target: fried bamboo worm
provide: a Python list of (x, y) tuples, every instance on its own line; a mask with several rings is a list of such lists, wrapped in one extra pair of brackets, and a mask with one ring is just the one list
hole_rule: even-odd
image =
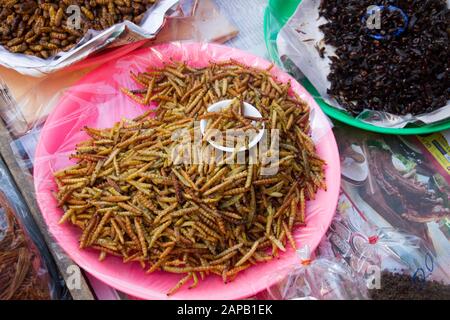
[(199, 191), (203, 193), (204, 192), (210, 187), (215, 184), (228, 172), (228, 168), (226, 167), (225, 167), (221, 169), (212, 177), (201, 187)]
[(90, 239), (88, 244), (92, 244), (95, 243), (95, 242), (102, 231), (103, 228), (107, 222), (110, 218), (113, 212), (109, 211), (101, 218), (100, 222), (94, 232)]
[(305, 221), (305, 210), (306, 206), (305, 199), (304, 189), (301, 189), (300, 194), (300, 220), (303, 224)]
[(180, 185), (174, 174), (172, 174), (172, 181), (175, 191), (176, 198), (179, 204), (183, 204), (184, 203), (184, 199), (182, 194), (182, 190)]
[(279, 239), (276, 239), (273, 235), (269, 235), (269, 237), (268, 237), (273, 244), (280, 250), (284, 252), (285, 251), (286, 251), (285, 247), (284, 246)]
[(214, 266), (210, 266), (182, 267), (180, 268), (167, 266), (163, 266), (162, 269), (169, 272), (174, 273), (182, 273), (201, 272), (205, 272), (209, 271), (210, 272), (214, 270), (219, 271), (223, 270), (225, 267), (222, 265), (216, 265)]
[(166, 247), (165, 249), (159, 256), (157, 261), (151, 267), (147, 272), (147, 273), (151, 273), (157, 270), (165, 262), (166, 256), (167, 258), (175, 246), (173, 245)]
[(135, 229), (136, 229), (138, 238), (141, 246), (142, 252), (144, 258), (147, 257), (147, 244), (145, 238), (143, 229), (142, 222), (140, 218), (136, 218), (134, 219)]
[(197, 272), (193, 272), (192, 274), (193, 278), (193, 284), (187, 288), (192, 289), (198, 286), (198, 277), (196, 273)]
[(68, 220), (75, 212), (75, 211), (71, 209), (67, 209), (69, 210), (66, 210), (64, 214), (61, 218), (58, 223), (61, 224)]
[(233, 268), (226, 272), (226, 275), (228, 278), (234, 276), (240, 272), (241, 272), (246, 269), (250, 267), (252, 265), (250, 264), (246, 264), (236, 267)]
[(124, 244), (123, 232), (119, 226), (117, 224), (114, 219), (111, 219), (111, 224), (115, 231), (117, 236), (118, 236), (119, 240), (121, 244)]
[(171, 219), (155, 229), (152, 233), (152, 237), (150, 242), (148, 248), (151, 249), (158, 238), (159, 237), (160, 237), (162, 233), (172, 222)]
[[(142, 250), (142, 248), (140, 248), (140, 242), (138, 238), (134, 232), (132, 227), (131, 222), (128, 216), (125, 216), (125, 230), (127, 234), (132, 240), (134, 243), (139, 249), (140, 250)], [(120, 221), (119, 219), (118, 221)]]
[(80, 249), (86, 247), (87, 243), (88, 240), (91, 235), (90, 233), (94, 230), (95, 227), (98, 222), (98, 215), (94, 215), (89, 221), (87, 227), (84, 229), (82, 234), (80, 238)]
[(149, 84), (148, 87), (145, 97), (143, 101), (144, 106), (145, 105), (148, 105), (151, 100), (151, 95), (153, 91), (155, 82), (155, 78), (152, 78), (152, 79)]
[(173, 295), (177, 290), (178, 290), (186, 283), (192, 278), (193, 274), (191, 273), (190, 273), (183, 278), (172, 288), (167, 292), (167, 296)]
[(253, 255), (257, 249), (260, 241), (258, 239), (252, 246), (248, 252), (235, 264), (235, 267), (238, 267), (242, 265), (253, 256)]
[(246, 176), (248, 172), (244, 172), (243, 174), (237, 175), (233, 177), (228, 178), (222, 183), (208, 190), (203, 193), (204, 196), (207, 196), (225, 188), (226, 187), (232, 184), (235, 180), (236, 180), (243, 176), (242, 175)]
[(285, 221), (282, 222), (283, 228), (283, 229), (288, 239), (291, 246), (295, 251), (296, 249), (296, 243), (291, 232), (291, 231)]

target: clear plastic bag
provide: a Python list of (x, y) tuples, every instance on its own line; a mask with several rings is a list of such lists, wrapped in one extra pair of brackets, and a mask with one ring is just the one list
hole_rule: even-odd
[[(139, 41), (153, 38), (163, 25), (165, 20), (166, 14), (170, 14), (169, 10), (177, 4), (179, 0), (159, 0), (156, 4), (148, 9), (145, 17), (140, 26), (126, 20), (124, 22), (118, 23), (107, 29), (102, 31), (89, 30), (75, 47), (66, 52), (61, 52), (54, 56), (46, 59), (20, 54), (13, 53), (0, 46), (0, 64), (4, 66), (15, 70), (20, 73), (37, 77), (68, 67), (84, 59), (90, 55), (101, 50)], [(184, 0), (183, 5), (188, 8), (192, 6), (192, 0)]]
[[(429, 249), (421, 238), (392, 228), (378, 228), (369, 233), (360, 244), (360, 254), (353, 263), (357, 272), (368, 274), (367, 266), (379, 266), (380, 270), (387, 270), (395, 272), (407, 273), (416, 279), (424, 279), (428, 278), (436, 280), (445, 280), (446, 278), (444, 266), (440, 266), (437, 262), (435, 254)], [(373, 274), (368, 275), (373, 276)]]
[[(268, 288), (266, 294), (268, 299), (300, 300), (369, 299), (376, 290), (383, 289), (383, 277), (388, 272), (407, 275), (415, 285), (431, 280), (441, 282), (448, 282), (444, 268), (437, 263), (435, 255), (429, 250), (420, 238), (389, 228), (373, 228), (367, 224), (362, 229), (360, 233), (353, 233), (350, 237), (348, 250), (344, 250), (346, 244), (341, 242), (339, 250), (320, 250), (320, 254), (315, 260), (311, 260), (307, 247), (298, 251), (299, 263), (289, 269), (277, 270), (272, 277), (277, 278), (277, 284)], [(331, 246), (336, 246), (338, 242), (336, 238), (332, 238)], [(334, 223), (329, 234), (337, 227)]]
[(320, 256), (338, 257), (346, 263), (352, 271), (365, 279), (365, 285), (369, 291), (369, 297), (385, 294), (383, 276), (388, 272), (401, 274), (415, 282), (423, 282), (427, 280), (441, 281), (449, 284), (448, 264), (444, 254), (429, 248), (426, 242), (421, 238), (405, 231), (388, 227), (381, 228), (376, 225), (383, 225), (383, 221), (374, 219), (367, 211), (361, 212), (350, 201), (344, 192), (339, 199), (338, 212), (333, 221), (326, 237), (320, 247)]
[(218, 8), (219, 4), (213, 0), (205, 0), (201, 1), (195, 0), (180, 1), (180, 9), (183, 13), (175, 17), (169, 17), (164, 26), (158, 34), (155, 39), (149, 42), (151, 45), (170, 42), (171, 41), (186, 41), (213, 42), (222, 43), (236, 36), (239, 31), (230, 21), (227, 16)]
[(311, 257), (308, 246), (297, 251), (299, 260), (298, 264), (293, 266), (287, 271), (276, 271), (273, 276), (277, 278), (277, 284), (270, 286), (267, 290), (268, 298), (276, 300), (359, 300), (367, 298), (367, 293), (365, 289), (365, 279), (353, 273), (347, 264), (335, 258), (329, 257), (320, 257), (311, 260)]
[(0, 159), (0, 300), (18, 299), (33, 300), (63, 299), (67, 297), (67, 292), (64, 287), (64, 282), (58, 273), (51, 255), (39, 231), (12, 182), (4, 163)]
[(367, 279), (367, 284), (369, 288), (380, 286), (379, 279), (381, 271), (385, 270), (410, 274), (415, 278), (421, 279), (430, 278), (436, 280), (448, 282), (448, 277), (446, 273), (445, 267), (440, 265), (436, 256), (421, 238), (393, 228), (378, 228), (360, 219), (346, 220), (341, 217), (336, 219), (332, 224), (327, 236), (331, 243), (334, 254), (341, 257), (346, 261), (353, 271), (363, 276)]

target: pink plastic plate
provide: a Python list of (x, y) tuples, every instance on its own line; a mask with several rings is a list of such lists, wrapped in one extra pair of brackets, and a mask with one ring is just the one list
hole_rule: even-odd
[[(148, 274), (137, 263), (123, 264), (121, 258), (109, 257), (103, 262), (98, 262), (98, 253), (91, 250), (80, 250), (78, 246), (79, 230), (68, 223), (59, 225), (58, 221), (62, 214), (52, 194), (56, 187), (51, 173), (72, 164), (68, 157), (75, 149), (75, 145), (88, 137), (80, 130), (85, 126), (102, 128), (109, 127), (124, 117), (132, 118), (142, 113), (145, 109), (124, 96), (119, 90), (120, 86), (130, 87), (134, 85), (130, 77), (129, 71), (139, 72), (149, 66), (160, 67), (171, 59), (178, 61), (186, 61), (193, 67), (205, 66), (209, 61), (223, 61), (233, 58), (247, 65), (263, 68), (270, 67), (270, 62), (244, 52), (216, 44), (181, 43), (171, 43), (143, 49), (107, 63), (87, 75), (76, 85), (66, 91), (55, 109), (48, 118), (42, 130), (35, 157), (34, 179), (38, 203), (50, 231), (63, 249), (80, 267), (104, 282), (121, 291), (136, 297), (146, 299), (167, 299), (166, 292), (179, 281), (180, 276), (163, 272)], [(328, 191), (320, 191), (315, 201), (308, 202), (307, 207), (306, 227), (296, 229), (295, 236), (298, 246), (309, 245), (312, 251), (316, 248), (329, 226), (336, 209), (340, 183), (340, 164), (336, 142), (328, 120), (312, 98), (292, 77), (274, 67), (271, 72), (282, 82), (291, 81), (293, 90), (309, 103), (313, 113), (312, 130), (319, 155), (327, 161), (326, 176)], [(292, 249), (273, 261), (256, 265), (243, 272), (231, 283), (224, 284), (220, 277), (212, 276), (201, 282), (197, 288), (190, 290), (183, 288), (170, 298), (175, 299), (238, 299), (251, 296), (265, 289), (276, 277), (271, 276), (274, 272), (278, 273), (299, 260)]]

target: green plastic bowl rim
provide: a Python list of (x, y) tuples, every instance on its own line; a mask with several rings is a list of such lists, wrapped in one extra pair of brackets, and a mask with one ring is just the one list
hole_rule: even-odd
[[(332, 118), (348, 125), (365, 130), (384, 134), (407, 135), (420, 135), (433, 133), (450, 129), (450, 119), (442, 122), (417, 127), (397, 128), (386, 128), (372, 125), (355, 118), (343, 111), (335, 108), (327, 104), (320, 98), (315, 98), (316, 101), (325, 113)], [(264, 18), (264, 33), (266, 46), (270, 57), (273, 61), (279, 65), (281, 65), (276, 44), (276, 38), (280, 29), (272, 26), (270, 21), (274, 18), (273, 9), (282, 7), (280, 11), (281, 16), (277, 20), (283, 24), (287, 22), (297, 7), (301, 0), (269, 0), (269, 3), (265, 11)]]

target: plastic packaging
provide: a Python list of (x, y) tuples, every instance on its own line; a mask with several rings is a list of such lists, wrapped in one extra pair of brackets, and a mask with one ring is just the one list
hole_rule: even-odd
[[(421, 238), (393, 228), (378, 228), (371, 224), (351, 208), (338, 208), (338, 214), (334, 219), (328, 232), (327, 237), (323, 239), (316, 253), (316, 259), (310, 260), (307, 250), (298, 251), (300, 261), (289, 269), (278, 270), (271, 275), (277, 279), (277, 285), (270, 287), (262, 297), (272, 299), (310, 300), (314, 299), (365, 299), (370, 298), (369, 290), (373, 293), (379, 289), (383, 289), (383, 273), (388, 272), (408, 275), (412, 281), (419, 284), (429, 280), (448, 283), (449, 279), (444, 266), (440, 264), (435, 255)], [(310, 267), (317, 263), (315, 268)]]
[[(23, 54), (16, 54), (11, 52), (0, 46), (0, 64), (6, 67), (11, 68), (23, 74), (34, 76), (41, 76), (67, 67), (86, 58), (88, 56), (103, 49), (115, 47), (130, 43), (137, 42), (141, 40), (153, 38), (163, 25), (166, 14), (170, 14), (169, 10), (178, 3), (178, 0), (159, 0), (155, 5), (150, 7), (147, 12), (145, 17), (140, 26), (126, 20), (124, 22), (118, 23), (107, 29), (102, 31), (89, 30), (75, 47), (66, 52), (60, 52), (55, 56), (47, 59), (43, 59)], [(190, 0), (185, 1), (185, 6), (189, 7)]]
[[(317, 90), (326, 103), (336, 108), (344, 110), (336, 101), (327, 94), (327, 90), (330, 86), (330, 82), (327, 78), (330, 70), (330, 61), (329, 56), (333, 56), (334, 50), (333, 46), (325, 45), (326, 49), (325, 59), (320, 58), (319, 54), (315, 47), (317, 43), (321, 43), (324, 34), (319, 30), (319, 26), (327, 22), (322, 16), (319, 20), (318, 13), (318, 8), (321, 0), (303, 0), (293, 15), (282, 29), (278, 35), (277, 42), (280, 57), (286, 56), (302, 71), (300, 77), (306, 77)], [(366, 110), (360, 113), (356, 118), (364, 122), (372, 124), (376, 126), (388, 128), (402, 128), (409, 124), (431, 124), (440, 122), (450, 118), (450, 104), (430, 113), (415, 116), (409, 115), (402, 116), (371, 110)], [(300, 27), (302, 32), (298, 32)]]
[(354, 274), (348, 265), (337, 259), (330, 257), (320, 257), (311, 260), (311, 255), (307, 246), (297, 251), (299, 261), (286, 272), (281, 270), (273, 273), (273, 275), (277, 280), (277, 284), (268, 287), (267, 291), (269, 299), (280, 300), (358, 300), (367, 299), (367, 292), (365, 289), (365, 280), (360, 276)]
[[(121, 260), (111, 257), (102, 262), (98, 261), (97, 253), (78, 249), (78, 230), (68, 224), (58, 224), (62, 211), (57, 207), (51, 191), (55, 189), (53, 172), (72, 163), (67, 157), (73, 152), (76, 143), (86, 138), (85, 134), (80, 130), (85, 126), (105, 128), (122, 119), (137, 117), (149, 108), (136, 103), (120, 92), (120, 87), (132, 88), (136, 86), (130, 76), (130, 71), (135, 73), (144, 69), (148, 66), (159, 67), (172, 59), (176, 61), (186, 61), (190, 66), (197, 67), (204, 66), (213, 61), (224, 61), (233, 58), (242, 63), (252, 67), (267, 68), (271, 66), (270, 62), (235, 49), (213, 44), (183, 43), (170, 43), (140, 50), (104, 65), (89, 74), (65, 91), (58, 93), (61, 99), (50, 99), (56, 104), (41, 130), (38, 124), (30, 131), (30, 135), (23, 136), (21, 140), (29, 156), (28, 168), (33, 165), (34, 181), (39, 205), (50, 230), (61, 246), (74, 261), (91, 274), (118, 289), (139, 298), (166, 298), (165, 291), (179, 280), (177, 276), (165, 274), (145, 274), (138, 264), (123, 264)], [(299, 228), (295, 235), (297, 241), (308, 244), (311, 248), (315, 248), (326, 231), (334, 214), (339, 188), (340, 175), (338, 154), (330, 123), (310, 95), (292, 78), (275, 67), (270, 70), (282, 82), (291, 81), (292, 89), (311, 106), (312, 111), (310, 125), (319, 155), (327, 161), (326, 176), (328, 190), (318, 192), (316, 200), (307, 203), (306, 227)], [(255, 266), (237, 277), (234, 281), (224, 286), (220, 278), (210, 278), (194, 290), (181, 289), (174, 298), (205, 299), (223, 298), (227, 299), (247, 297), (265, 288), (267, 284), (259, 275), (266, 274), (268, 270), (289, 264), (296, 259), (293, 252), (288, 252), (280, 259), (269, 263)], [(39, 139), (34, 156), (35, 139)]]
[(0, 300), (19, 299), (31, 300), (64, 299), (67, 294), (63, 286), (63, 281), (58, 272), (51, 256), (34, 222), (12, 182), (4, 163), (0, 159)]
[(435, 280), (445, 280), (445, 269), (441, 266), (437, 264), (435, 254), (429, 249), (421, 238), (390, 228), (379, 228), (368, 236), (361, 252), (361, 256), (356, 262), (357, 271), (364, 272), (368, 271), (362, 266), (379, 262), (380, 270), (387, 270), (404, 273), (409, 273), (413, 278), (418, 280), (429, 278)]
[(434, 253), (421, 238), (394, 228), (377, 228), (356, 214), (346, 215), (339, 214), (333, 221), (327, 235), (332, 247), (333, 255), (344, 259), (354, 272), (366, 278), (368, 288), (373, 289), (379, 285), (379, 277), (382, 270), (409, 274), (415, 279), (423, 279), (428, 278), (440, 281), (448, 282), (448, 276), (444, 266), (440, 265), (439, 261)]

